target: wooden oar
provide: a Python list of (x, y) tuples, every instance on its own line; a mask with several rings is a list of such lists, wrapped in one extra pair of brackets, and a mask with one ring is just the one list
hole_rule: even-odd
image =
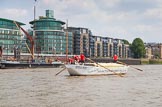
[(85, 58), (88, 60), (104, 68), (110, 71), (111, 72), (112, 72), (116, 75), (121, 76), (119, 77), (123, 77), (124, 76), (119, 73), (117, 73), (105, 67), (100, 64), (96, 63), (96, 62), (89, 58)]
[(129, 65), (125, 63), (118, 61), (116, 62), (120, 64), (121, 64), (132, 67), (133, 68), (140, 71), (144, 71), (143, 70)]
[(60, 71), (55, 74), (55, 76), (56, 76), (66, 69), (66, 67), (64, 68)]

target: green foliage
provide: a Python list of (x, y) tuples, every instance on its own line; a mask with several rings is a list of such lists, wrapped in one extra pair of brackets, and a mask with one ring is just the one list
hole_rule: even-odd
[(141, 64), (149, 64), (149, 59), (141, 59)]
[(162, 64), (162, 59), (141, 59), (141, 64)]
[(152, 59), (150, 59), (149, 62), (149, 64), (162, 64), (162, 60)]
[(131, 46), (132, 47), (130, 47), (133, 54), (133, 57), (136, 58), (143, 58), (145, 55), (145, 51), (146, 53), (144, 43), (143, 42), (140, 38), (136, 38), (136, 40), (135, 38)]
[(160, 57), (160, 53), (156, 52), (154, 56), (155, 56), (156, 59), (159, 59)]
[(129, 42), (128, 41), (124, 39), (124, 41), (123, 39), (124, 44), (128, 44), (129, 46)]

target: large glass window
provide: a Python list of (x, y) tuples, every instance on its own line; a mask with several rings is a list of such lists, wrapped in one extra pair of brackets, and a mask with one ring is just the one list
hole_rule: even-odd
[(60, 22), (54, 21), (45, 21), (43, 20), (42, 22), (40, 21), (35, 22), (35, 28), (33, 29), (45, 29), (43, 30), (47, 29), (56, 30), (61, 30), (62, 28), (61, 29), (62, 25)]

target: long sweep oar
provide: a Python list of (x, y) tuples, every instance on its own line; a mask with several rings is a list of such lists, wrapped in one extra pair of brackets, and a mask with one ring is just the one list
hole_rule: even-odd
[(85, 58), (88, 60), (94, 63), (95, 63), (100, 66), (110, 71), (111, 72), (112, 72), (116, 75), (121, 76), (119, 77), (123, 77), (124, 76), (119, 73), (117, 73), (109, 69), (102, 65), (97, 63), (91, 59), (89, 58)]
[(60, 71), (55, 74), (55, 76), (56, 76), (66, 69), (66, 67), (64, 68)]
[(144, 71), (143, 70), (129, 65), (125, 63), (118, 61), (116, 62), (120, 64), (121, 64), (132, 67), (133, 68), (140, 71)]

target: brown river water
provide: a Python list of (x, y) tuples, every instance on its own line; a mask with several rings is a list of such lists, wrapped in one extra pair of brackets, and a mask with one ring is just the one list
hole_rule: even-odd
[(124, 77), (120, 77), (116, 75), (102, 76), (69, 76), (68, 72), (65, 70), (59, 75), (56, 76), (54, 75), (63, 68), (57, 68), (23, 69), (0, 69), (0, 107), (162, 107), (162, 65), (131, 65), (137, 68), (143, 69), (143, 72), (136, 70), (132, 68), (129, 68), (128, 72)]

